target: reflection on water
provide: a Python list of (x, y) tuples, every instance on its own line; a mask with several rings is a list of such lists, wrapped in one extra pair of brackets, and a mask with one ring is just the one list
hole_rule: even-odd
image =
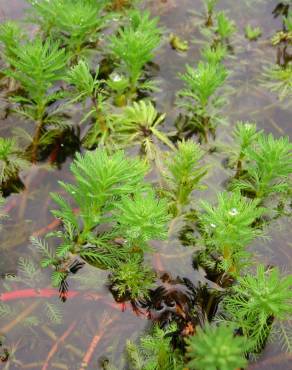
[[(42, 236), (58, 226), (49, 211), (53, 207), (49, 192), (59, 190), (57, 180), (71, 180), (68, 170), (69, 158), (61, 167), (63, 171), (53, 170), (45, 164), (34, 166), (21, 175), (26, 190), (9, 196), (5, 208), (10, 217), (5, 222), (1, 234), (0, 257), (0, 274), (7, 277), (0, 288), (0, 355), (4, 369), (97, 369), (102, 358), (112, 359), (119, 368), (123, 367), (122, 353), (127, 339), (135, 338), (150, 325), (147, 317), (168, 319), (172, 315), (181, 315), (195, 302), (192, 287), (202, 276), (192, 268), (191, 259), (192, 251), (182, 246), (176, 236), (167, 243), (155, 245), (159, 252), (153, 258), (154, 266), (161, 271), (171, 271), (171, 277), (181, 277), (174, 283), (164, 282), (153, 294), (153, 301), (147, 306), (148, 314), (133, 312), (132, 307), (116, 303), (104, 283), (107, 274), (86, 265), (68, 281), (69, 290), (66, 302), (62, 304), (58, 297), (59, 293), (50, 289), (49, 277), (38, 269), (38, 256), (34, 255), (34, 264), (28, 261), (27, 256), (32, 255), (28, 240), (31, 235)], [(264, 64), (271, 62), (275, 63), (277, 57), (275, 48), (271, 47), (269, 40), (272, 34), (281, 28), (281, 20), (271, 15), (277, 4), (275, 0), (255, 1), (247, 0), (248, 6), (242, 1), (224, 0), (219, 3), (219, 8), (230, 10), (230, 16), (237, 23), (238, 31), (232, 42), (234, 56), (226, 62), (232, 73), (229, 82), (235, 89), (230, 97), (230, 101), (225, 113), (230, 126), (237, 120), (252, 120), (257, 122), (260, 128), (277, 136), (291, 133), (291, 107), (279, 103), (275, 96), (260, 85), (259, 78)], [(176, 74), (183, 71), (185, 63), (194, 64), (198, 61), (203, 38), (197, 27), (198, 17), (196, 13), (202, 8), (201, 0), (147, 0), (147, 5), (153, 12), (161, 17), (161, 22), (169, 33), (175, 33), (191, 44), (188, 53), (179, 53), (173, 50), (166, 40), (154, 61), (159, 67), (158, 75), (162, 89), (156, 95), (159, 109), (168, 113), (167, 124), (171, 130), (178, 112), (173, 103), (176, 92), (181, 86)], [(288, 219), (271, 226), (272, 239), (268, 243), (256, 242), (255, 246), (266, 263), (282, 266), (285, 271), (291, 264), (291, 244), (292, 234)], [(288, 369), (289, 357), (280, 353), (277, 345), (268, 345), (263, 355), (250, 369)], [(214, 156), (214, 167), (209, 182), (209, 189), (197, 196), (214, 199), (216, 190), (220, 189), (228, 176), (222, 169), (221, 163), (224, 156), (219, 153)], [(22, 17), (27, 3), (23, 0), (0, 0), (0, 18), (5, 19)], [(262, 27), (264, 36), (252, 44), (244, 38), (243, 28), (248, 23)], [(223, 127), (218, 130), (217, 140), (229, 143), (229, 127)], [(18, 122), (8, 120), (1, 123), (1, 134), (7, 134)], [(184, 305), (177, 309), (177, 296)], [(20, 258), (21, 264), (15, 263)], [(177, 263), (178, 257), (182, 263)]]

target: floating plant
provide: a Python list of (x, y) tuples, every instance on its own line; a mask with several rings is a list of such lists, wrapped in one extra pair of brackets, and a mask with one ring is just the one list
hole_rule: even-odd
[(186, 67), (186, 72), (179, 77), (185, 82), (185, 88), (178, 92), (178, 104), (186, 110), (190, 123), (194, 131), (198, 131), (205, 142), (208, 142), (209, 133), (214, 135), (216, 127), (221, 121), (220, 110), (225, 102), (222, 96), (216, 95), (217, 90), (223, 85), (228, 75), (228, 72), (222, 64), (199, 62), (198, 66), (195, 69), (188, 65)]
[(143, 69), (147, 63), (153, 59), (155, 49), (159, 46), (161, 39), (161, 30), (158, 26), (158, 18), (150, 18), (150, 14), (147, 12), (136, 11), (131, 11), (128, 24), (124, 27), (119, 29), (117, 34), (110, 37), (109, 42), (109, 48), (113, 55), (117, 60), (117, 64), (119, 67), (119, 71), (124, 74), (129, 78), (129, 90), (128, 92), (130, 96), (137, 94), (137, 89), (150, 90), (154, 90), (154, 85), (152, 81), (142, 81)]

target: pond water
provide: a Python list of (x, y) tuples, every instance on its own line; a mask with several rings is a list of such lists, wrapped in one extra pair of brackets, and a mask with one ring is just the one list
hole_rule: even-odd
[[(8, 319), (0, 320), (0, 332), (3, 336), (3, 344), (12, 353), (8, 363), (0, 363), (0, 369), (98, 369), (101, 359), (106, 357), (119, 367), (123, 368), (123, 355), (126, 339), (135, 339), (152, 324), (145, 316), (135, 314), (130, 307), (123, 307), (115, 302), (104, 282), (107, 274), (87, 265), (69, 282), (71, 295), (65, 303), (60, 302), (58, 296), (49, 290), (50, 278), (45, 272), (35, 274), (33, 279), (28, 279), (19, 268), (18, 259), (32, 256), (37, 267), (38, 258), (30, 249), (29, 236), (41, 236), (58, 226), (50, 212), (54, 207), (49, 192), (59, 190), (58, 180), (71, 180), (68, 167), (73, 158), (67, 158), (58, 169), (50, 167), (48, 163), (35, 164), (21, 175), (26, 189), (20, 193), (10, 195), (6, 200), (5, 208), (9, 216), (1, 230), (0, 257), (0, 273), (2, 277), (12, 275), (20, 276), (19, 282), (3, 279), (0, 283), (0, 294), (7, 291), (4, 286), (19, 294), (10, 297), (11, 313)], [(256, 121), (259, 127), (278, 136), (291, 134), (292, 104), (279, 102), (276, 96), (260, 85), (259, 80), (264, 64), (276, 62), (276, 50), (270, 45), (270, 37), (281, 28), (281, 19), (273, 17), (272, 12), (278, 2), (274, 0), (223, 0), (219, 2), (219, 9), (229, 10), (229, 15), (236, 23), (238, 30), (232, 42), (234, 56), (226, 62), (232, 73), (227, 83), (233, 88), (225, 114), (229, 125), (218, 129), (217, 140), (230, 146), (229, 129), (237, 120)], [(175, 93), (180, 89), (181, 83), (177, 76), (178, 72), (184, 71), (185, 63), (196, 64), (200, 57), (200, 50), (203, 38), (198, 29), (199, 17), (194, 13), (202, 10), (201, 0), (148, 0), (144, 5), (155, 15), (159, 15), (166, 34), (173, 33), (190, 42), (190, 48), (187, 53), (179, 53), (172, 49), (166, 37), (155, 58), (155, 72), (160, 81), (161, 91), (155, 95), (159, 110), (168, 114), (165, 129), (171, 131), (178, 112), (174, 104)], [(270, 241), (257, 241), (254, 246), (265, 263), (279, 266), (285, 271), (291, 269), (292, 229), (288, 219), (283, 218), (269, 227)], [(186, 277), (193, 281), (196, 277), (191, 264), (192, 251), (182, 246), (175, 234), (167, 243), (156, 243), (157, 251), (152, 260), (156, 269), (169, 272), (174, 276)], [(278, 344), (268, 344), (258, 360), (250, 365), (249, 369), (292, 369), (292, 356), (282, 353)], [(225, 154), (215, 154), (212, 174), (208, 179), (209, 189), (195, 196), (215, 200), (215, 190), (221, 190), (228, 175), (221, 164)], [(0, 0), (0, 20), (23, 18), (27, 3), (23, 0)], [(263, 28), (263, 36), (256, 42), (248, 42), (244, 36), (244, 28), (247, 23)], [(45, 313), (53, 303), (62, 311), (63, 319), (58, 326), (47, 321)], [(21, 123), (14, 117), (1, 120), (1, 136), (7, 135)], [(87, 368), (85, 355), (95, 339), (94, 353)], [(34, 296), (21, 297), (21, 290), (34, 288)]]

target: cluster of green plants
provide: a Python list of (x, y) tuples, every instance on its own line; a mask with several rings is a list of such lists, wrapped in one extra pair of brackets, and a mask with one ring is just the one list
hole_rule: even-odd
[[(193, 263), (202, 269), (210, 283), (219, 288), (220, 295), (208, 291), (207, 300), (191, 308), (188, 318), (179, 305), (180, 320), (174, 319), (164, 325), (157, 324), (137, 343), (127, 341), (127, 359), (131, 369), (182, 370), (230, 370), (247, 367), (249, 355), (262, 351), (270, 333), (283, 326), (292, 310), (291, 275), (283, 277), (278, 268), (259, 264), (252, 243), (256, 238), (266, 238), (275, 218), (289, 215), (291, 198), (292, 146), (287, 137), (278, 138), (257, 129), (255, 122), (236, 122), (232, 134), (232, 144), (227, 151), (228, 159), (226, 168), (229, 178), (225, 189), (215, 194), (215, 201), (199, 200), (206, 188), (206, 179), (212, 170), (207, 161), (216, 149), (216, 127), (225, 122), (224, 107), (227, 103), (226, 81), (230, 73), (224, 62), (232, 51), (231, 37), (236, 31), (235, 24), (224, 11), (216, 12), (217, 0), (206, 0), (202, 32), (207, 41), (195, 66), (186, 65), (186, 71), (178, 76), (184, 85), (177, 93), (176, 103), (181, 113), (175, 121), (176, 133), (168, 133), (164, 127), (167, 115), (157, 108), (152, 94), (160, 87), (148, 71), (165, 31), (159, 24), (159, 19), (140, 9), (132, 1), (88, 0), (32, 0), (29, 20), (38, 26), (38, 35), (31, 37), (16, 23), (9, 21), (0, 26), (1, 57), (3, 65), (1, 84), (11, 107), (10, 114), (33, 124), (32, 133), (22, 130), (20, 140), (27, 139), (22, 150), (16, 138), (0, 138), (0, 180), (2, 192), (18, 178), (21, 171), (44, 158), (65, 133), (76, 125), (81, 128), (80, 139), (82, 150), (75, 153), (70, 168), (71, 181), (59, 181), (60, 191), (52, 193), (51, 197), (56, 206), (51, 212), (61, 225), (43, 238), (31, 237), (32, 246), (41, 256), (41, 267), (51, 269), (52, 286), (59, 288), (63, 299), (68, 287), (67, 283), (86, 263), (108, 273), (107, 284), (116, 301), (130, 301), (134, 307), (146, 307), (160, 282), (157, 271), (150, 265), (151, 254), (156, 251), (154, 241), (171, 240), (177, 229), (187, 230), (188, 247), (194, 250)], [(20, 278), (11, 279), (32, 286), (43, 278), (40, 270), (29, 259), (21, 258), (19, 267)], [(61, 322), (61, 310), (47, 302), (44, 313), (54, 322)], [(268, 87), (285, 95), (290, 91), (286, 78)], [(10, 306), (0, 303), (0, 318), (18, 314)], [(291, 29), (290, 11), (283, 19), (288, 40), (281, 39), (279, 43), (288, 42)], [(260, 36), (260, 30), (246, 26), (246, 37), (252, 41)], [(284, 66), (277, 66), (283, 74), (289, 73), (291, 62)], [(287, 348), (292, 348), (288, 333), (283, 329)], [(202, 320), (197, 320), (197, 308), (201, 304)], [(211, 311), (215, 303), (221, 308)], [(38, 325), (32, 317), (30, 325)]]
[(177, 104), (182, 110), (182, 116), (178, 118), (176, 125), (179, 131), (190, 134), (198, 132), (201, 142), (209, 143), (209, 136), (215, 137), (217, 126), (226, 123), (223, 113), (223, 107), (227, 104), (228, 90), (225, 84), (229, 76), (229, 72), (224, 65), (224, 59), (228, 56), (229, 52), (232, 48), (230, 43), (232, 36), (236, 30), (234, 22), (228, 18), (225, 11), (217, 12), (215, 8), (218, 1), (208, 0), (204, 1), (206, 9), (206, 20), (200, 30), (207, 39), (201, 52), (202, 59), (194, 67), (187, 64), (185, 73), (178, 75), (185, 85), (177, 94)]

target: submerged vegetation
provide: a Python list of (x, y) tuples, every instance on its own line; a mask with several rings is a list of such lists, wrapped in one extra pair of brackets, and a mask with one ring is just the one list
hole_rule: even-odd
[[(35, 334), (38, 326), (56, 343), (44, 362), (36, 365), (46, 370), (60, 343), (73, 333), (77, 325), (78, 316), (59, 339), (43, 322), (44, 317), (56, 325), (61, 325), (66, 315), (63, 303), (82, 294), (71, 290), (71, 284), (91, 291), (81, 296), (86, 300), (107, 305), (107, 310), (130, 309), (139, 317), (147, 318), (151, 323), (146, 333), (138, 339), (127, 337), (124, 360), (119, 368), (143, 370), (233, 370), (247, 367), (280, 328), (280, 340), (289, 352), (292, 348), (291, 333), (287, 321), (292, 310), (291, 276), (263, 259), (254, 243), (263, 244), (280, 218), (287, 219), (291, 214), (292, 146), (287, 136), (268, 133), (258, 128), (252, 114), (243, 121), (228, 118), (229, 100), (236, 92), (232, 67), (238, 46), (237, 36), (240, 31), (227, 12), (217, 10), (218, 0), (203, 0), (199, 23), (201, 56), (173, 71), (178, 83), (172, 98), (173, 110), (161, 105), (157, 95), (168, 93), (156, 77), (155, 57), (161, 53), (161, 46), (169, 37), (159, 18), (152, 15), (135, 1), (123, 0), (27, 0), (30, 5), (27, 21), (34, 25), (34, 33), (14, 21), (6, 21), (0, 27), (1, 63), (1, 102), (5, 107), (4, 118), (17, 122), (17, 130), (3, 130), (0, 139), (0, 216), (3, 224), (7, 213), (18, 208), (17, 217), (20, 221), (24, 216), (28, 202), (35, 203), (34, 195), (29, 192), (31, 184), (38, 176), (43, 182), (43, 173), (67, 161), (68, 170), (50, 193), (50, 181), (40, 197), (51, 212), (53, 221), (41, 229), (21, 236), (24, 244), (30, 236), (30, 256), (21, 250), (17, 274), (4, 273), (4, 293), (0, 295), (0, 319), (9, 322), (0, 328), (0, 361), (23, 366), (15, 354), (20, 345), (2, 348), (2, 337), (21, 322)], [(273, 36), (269, 47), (277, 49), (277, 64), (264, 64), (259, 86), (286, 103), (291, 95), (291, 55), (287, 49), (291, 44), (291, 8), (285, 2), (273, 14), (282, 19), (282, 29)], [(98, 330), (85, 355), (79, 347), (68, 345), (63, 347), (82, 361), (80, 370), (88, 368), (97, 345), (116, 316), (107, 314), (98, 317)], [(177, 53), (181, 62), (192, 47), (190, 40), (183, 41), (173, 33), (168, 52)], [(240, 38), (251, 47), (265, 34), (264, 30), (247, 24)], [(26, 307), (17, 301), (18, 297), (39, 298), (59, 297), (62, 302), (44, 301), (40, 315), (32, 314), (38, 303)], [(160, 257), (175, 261), (174, 274), (167, 273)], [(100, 363), (103, 369), (116, 369), (106, 357)], [(4, 202), (13, 191), (22, 201)], [(51, 277), (52, 288), (45, 287), (47, 271)], [(75, 332), (74, 338), (83, 344), (83, 334)], [(186, 274), (186, 264), (192, 263), (192, 272)], [(68, 364), (56, 363), (55, 368), (68, 368)], [(92, 318), (84, 318), (91, 330)], [(15, 239), (23, 226), (18, 223)], [(94, 291), (102, 287), (108, 294)], [(5, 245), (14, 244), (10, 237)], [(81, 321), (85, 312), (78, 312)], [(15, 295), (16, 287), (23, 289)]]

